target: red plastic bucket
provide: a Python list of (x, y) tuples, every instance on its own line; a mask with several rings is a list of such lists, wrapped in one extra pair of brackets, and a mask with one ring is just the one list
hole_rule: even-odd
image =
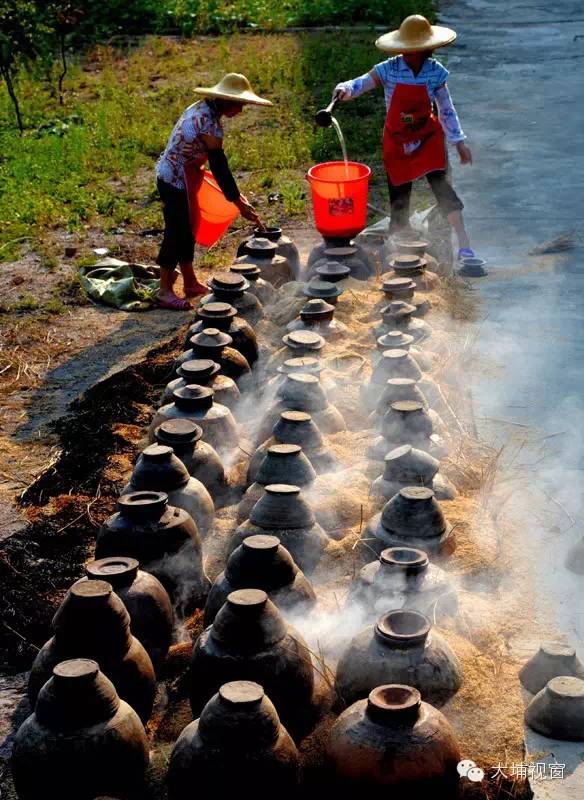
[(194, 234), (197, 244), (208, 247), (216, 243), (239, 214), (238, 208), (226, 199), (210, 171), (205, 170), (203, 178), (195, 192), (195, 203), (191, 205), (191, 220)]
[(315, 165), (308, 171), (307, 178), (311, 186), (315, 225), (321, 236), (329, 238), (351, 238), (361, 232), (366, 225), (368, 192), (368, 187), (371, 170), (368, 166), (355, 162), (336, 161)]

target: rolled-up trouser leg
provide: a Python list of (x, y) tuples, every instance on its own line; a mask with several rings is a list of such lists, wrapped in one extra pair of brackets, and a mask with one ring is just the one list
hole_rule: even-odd
[(390, 232), (395, 232), (409, 226), (410, 208), (410, 202), (412, 186), (411, 182), (398, 185), (393, 185), (388, 174), (387, 178), (390, 200)]
[(436, 199), (440, 211), (445, 218), (451, 213), (455, 211), (462, 211), (464, 206), (461, 200), (451, 185), (448, 180), (447, 174), (445, 170), (437, 170), (427, 174), (426, 177), (429, 184)]
[(163, 211), (165, 226), (163, 239), (156, 262), (161, 268), (174, 270), (178, 263), (192, 262), (194, 255), (194, 240), (191, 227), (187, 194), (186, 190), (179, 189), (159, 179), (157, 183), (158, 190), (163, 203)]

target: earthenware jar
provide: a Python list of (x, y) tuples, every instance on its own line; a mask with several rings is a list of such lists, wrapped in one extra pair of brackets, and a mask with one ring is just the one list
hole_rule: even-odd
[(121, 495), (142, 491), (162, 491), (167, 494), (170, 505), (186, 510), (194, 520), (201, 535), (205, 536), (211, 528), (214, 518), (214, 504), (210, 494), (200, 481), (190, 476), (185, 466), (174, 453), (172, 447), (156, 444), (147, 446), (137, 460), (130, 481), (121, 491)]
[(208, 584), (203, 571), (200, 539), (195, 522), (187, 512), (168, 505), (168, 495), (162, 492), (137, 492), (122, 496), (118, 501), (118, 512), (107, 519), (97, 534), (95, 555), (97, 559), (121, 555), (137, 558), (144, 570), (156, 576), (165, 587), (174, 601), (183, 603), (183, 595), (187, 595), (193, 600), (201, 596)]
[(236, 258), (235, 265), (253, 265), (259, 267), (264, 278), (275, 286), (294, 280), (295, 273), (287, 258), (277, 253), (278, 245), (262, 235), (252, 237), (246, 241), (244, 253)]
[(237, 275), (241, 275), (248, 281), (249, 285), (248, 292), (256, 296), (262, 304), (263, 307), (273, 302), (276, 296), (276, 290), (273, 285), (261, 277), (262, 271), (260, 267), (254, 264), (240, 263), (235, 263), (230, 266), (230, 271)]
[(192, 360), (207, 359), (220, 364), (222, 373), (231, 378), (243, 388), (248, 388), (251, 369), (248, 361), (241, 353), (230, 346), (232, 342), (231, 336), (215, 328), (207, 328), (191, 337), (190, 344), (191, 349), (186, 351), (178, 357), (175, 363), (175, 370), (178, 370), (182, 363)]
[(375, 687), (387, 683), (402, 683), (407, 680), (409, 684), (418, 690), (424, 700), (438, 706), (442, 705), (456, 693), (462, 684), (462, 668), (458, 659), (442, 636), (432, 629), (428, 618), (416, 611), (403, 609), (390, 611), (381, 616), (376, 624), (367, 626), (354, 637), (340, 659), (337, 668), (336, 689), (343, 702), (348, 705), (367, 696)]
[[(282, 232), (282, 228), (275, 226), (269, 226), (264, 230), (255, 227), (253, 236), (256, 238), (264, 238), (277, 245), (277, 254), (286, 258), (293, 272), (294, 276), (298, 276), (300, 269), (300, 259), (298, 249), (291, 238)], [(247, 242), (253, 237), (250, 237), (239, 244), (237, 252), (237, 257), (245, 255)]]
[(129, 614), (120, 598), (114, 592), (110, 583), (101, 580), (90, 580), (74, 583), (52, 620), (53, 635), (38, 652), (31, 669), (27, 693), (33, 706), (41, 689), (50, 677), (54, 668), (59, 662), (73, 658), (83, 658), (94, 659), (114, 685), (121, 698), (130, 704), (144, 722), (151, 716), (156, 688), (156, 679), (152, 662), (142, 644), (131, 634)]
[(297, 444), (301, 446), (304, 453), (317, 473), (324, 473), (335, 468), (337, 462), (331, 451), (325, 447), (322, 437), (310, 414), (300, 411), (288, 410), (280, 413), (279, 417), (273, 428), (272, 436), (257, 448), (249, 463), (247, 478), (248, 483), (253, 483), (257, 478), (258, 470), (269, 447), (274, 444)]
[(427, 553), (422, 550), (408, 547), (394, 547), (383, 550), (378, 559), (364, 566), (350, 586), (346, 605), (350, 607), (356, 602), (377, 616), (389, 609), (404, 609), (418, 611), (433, 620), (456, 615), (458, 608), (457, 592), (444, 570), (430, 563)]
[(307, 611), (316, 604), (316, 596), (310, 582), (296, 564), (290, 554), (281, 544), (277, 537), (268, 535), (254, 535), (245, 539), (229, 556), (225, 570), (216, 579), (209, 593), (205, 608), (205, 626), (210, 625), (232, 591), (247, 588), (263, 589), (274, 603), (281, 610)]
[(257, 534), (275, 535), (290, 553), (294, 560), (303, 571), (310, 572), (315, 568), (329, 540), (327, 535), (320, 525), (316, 522), (313, 511), (301, 494), (300, 487), (287, 484), (273, 484), (265, 487), (265, 492), (252, 509), (248, 520), (237, 527), (231, 539), (229, 549), (230, 553), (248, 537)]
[(317, 376), (312, 374), (298, 373), (293, 373), (288, 375), (276, 394), (276, 400), (266, 414), (259, 429), (257, 440), (261, 442), (268, 438), (282, 411), (289, 410), (304, 411), (310, 413), (317, 427), (322, 433), (333, 434), (347, 429), (343, 417), (336, 407), (329, 402)]
[(335, 261), (349, 267), (351, 277), (358, 280), (366, 280), (375, 274), (375, 265), (363, 246), (355, 242), (329, 240), (313, 249), (309, 257), (307, 267), (307, 276), (311, 277), (319, 267), (330, 261)]
[(431, 327), (423, 320), (415, 317), (416, 307), (410, 303), (399, 300), (394, 300), (381, 310), (381, 322), (378, 326), (374, 327), (373, 332), (376, 338), (393, 330), (400, 330), (413, 336), (416, 343), (420, 342), (429, 337), (432, 331)]
[(301, 309), (298, 317), (290, 322), (286, 327), (287, 331), (310, 330), (318, 333), (328, 340), (333, 340), (345, 335), (348, 331), (347, 326), (333, 318), (335, 306), (321, 299), (315, 299), (309, 300)]
[(277, 374), (268, 381), (268, 385), (277, 387), (282, 385), (287, 375), (297, 373), (313, 374), (318, 377), (322, 387), (327, 395), (338, 390), (337, 384), (327, 373), (326, 368), (320, 359), (308, 356), (286, 359), (276, 370)]
[(336, 306), (338, 302), (338, 298), (343, 294), (343, 289), (339, 287), (336, 283), (325, 280), (319, 277), (311, 278), (304, 286), (303, 293), (306, 297), (323, 299), (330, 304)]
[(557, 642), (546, 642), (541, 644), (537, 652), (522, 668), (519, 673), (519, 678), (523, 687), (533, 694), (540, 692), (552, 678), (560, 676), (570, 676), (584, 679), (584, 666), (577, 656), (574, 648), (568, 645)]
[(218, 302), (227, 303), (234, 307), (240, 316), (247, 320), (251, 325), (255, 325), (263, 316), (263, 307), (259, 299), (248, 291), (249, 283), (243, 276), (230, 272), (218, 272), (207, 283), (211, 293), (204, 296), (200, 301), (201, 305)]
[(351, 276), (351, 268), (340, 262), (331, 260), (323, 263), (314, 270), (317, 276), (322, 280), (334, 283), (337, 283), (346, 279)]
[(387, 277), (406, 277), (414, 280), (419, 291), (430, 291), (436, 288), (439, 279), (436, 273), (432, 272), (427, 269), (427, 260), (419, 256), (411, 254), (403, 254), (392, 258), (389, 262), (389, 266), (391, 271)]
[(171, 447), (177, 456), (183, 463), (191, 476), (200, 481), (208, 490), (212, 497), (220, 496), (225, 490), (226, 486), (225, 472), (222, 462), (214, 448), (206, 442), (202, 440), (203, 432), (200, 426), (186, 418), (176, 418), (167, 420), (158, 426), (154, 432), (155, 439), (159, 444)]
[(281, 340), (284, 346), (278, 349), (270, 358), (267, 363), (266, 368), (267, 373), (273, 373), (278, 368), (283, 365), (285, 361), (291, 358), (301, 358), (310, 357), (319, 359), (326, 344), (325, 339), (319, 334), (313, 331), (303, 330), (299, 330), (290, 332), (284, 335)]
[(399, 791), (400, 795), (418, 799), (424, 797), (453, 797), (459, 780), (457, 766), (461, 757), (454, 731), (444, 715), (429, 704), (421, 701), (420, 693), (411, 686), (394, 684), (374, 687), (367, 699), (360, 700), (342, 713), (331, 729), (328, 747), (329, 756), (339, 785), (365, 789), (377, 786)]
[(452, 526), (447, 520), (431, 489), (424, 487), (414, 486), (401, 489), (393, 498), (386, 503), (381, 513), (374, 515), (365, 526), (362, 537), (377, 553), (388, 547), (401, 546), (418, 548), (432, 554), (446, 551), (451, 552), (454, 546), (454, 538), (452, 532)]
[(299, 755), (293, 740), (280, 722), (277, 711), (261, 685), (252, 681), (238, 680), (223, 684), (204, 707), (199, 718), (192, 722), (183, 730), (174, 747), (169, 764), (168, 781), (170, 800), (182, 800), (192, 794), (193, 786), (210, 787), (220, 797), (235, 795), (258, 796), (258, 780), (262, 797), (285, 794), (299, 782)]
[(422, 403), (423, 407), (428, 411), (428, 404), (426, 398), (421, 389), (418, 382), (412, 378), (391, 378), (387, 380), (379, 399), (374, 414), (378, 416), (382, 416), (386, 413), (393, 402), (400, 401), (413, 401)]
[(173, 403), (165, 405), (158, 410), (154, 417), (150, 427), (150, 440), (153, 441), (155, 429), (165, 421), (178, 418), (190, 420), (200, 426), (203, 431), (203, 437), (220, 455), (228, 453), (238, 446), (239, 436), (236, 423), (230, 410), (225, 406), (214, 402), (213, 390), (207, 387), (193, 386), (187, 386), (175, 391), (173, 395)]
[(258, 360), (258, 347), (257, 338), (251, 325), (244, 318), (237, 316), (237, 310), (227, 303), (208, 303), (203, 306), (197, 306), (195, 313), (198, 321), (189, 328), (185, 342), (185, 349), (189, 349), (189, 343), (192, 336), (208, 328), (215, 328), (230, 335), (232, 339), (231, 346), (242, 354), (251, 366)]
[(362, 387), (360, 394), (363, 404), (368, 411), (373, 411), (379, 402), (380, 394), (387, 386), (387, 381), (392, 378), (407, 378), (413, 381), (419, 381), (423, 374), (418, 364), (411, 354), (406, 349), (392, 349), (383, 351), (380, 358), (373, 369), (369, 382)]
[(87, 578), (82, 580), (101, 580), (110, 583), (115, 592), (122, 601), (130, 616), (131, 632), (141, 643), (149, 654), (155, 668), (159, 669), (165, 660), (171, 643), (173, 627), (173, 611), (168, 593), (157, 578), (139, 568), (139, 562), (133, 558), (121, 556), (90, 561), (86, 568)]
[(438, 499), (453, 499), (457, 494), (456, 489), (448, 479), (438, 473), (440, 462), (428, 453), (413, 447), (409, 444), (396, 447), (387, 454), (384, 459), (384, 473), (372, 482), (371, 496), (384, 498), (389, 501), (400, 489), (410, 486), (424, 486), (433, 489)]
[(190, 385), (207, 386), (213, 390), (215, 401), (224, 405), (233, 411), (242, 396), (234, 380), (225, 375), (219, 374), (222, 366), (209, 359), (195, 359), (182, 362), (177, 371), (178, 377), (169, 382), (162, 393), (161, 406), (173, 401), (172, 395), (175, 390)]
[(304, 640), (297, 631), (286, 623), (281, 614), (264, 591), (256, 589), (242, 589), (231, 593), (210, 627), (206, 628), (194, 645), (190, 674), (190, 699), (193, 716), (197, 717), (206, 703), (222, 684), (236, 679), (256, 681), (261, 685), (274, 704), (284, 724), (293, 731), (297, 729), (300, 717), (305, 716), (311, 703), (314, 687), (314, 672), (310, 654)]
[(120, 699), (112, 682), (101, 672), (97, 661), (78, 658), (62, 661), (53, 667), (51, 679), (40, 689), (34, 713), (27, 718), (15, 735), (11, 764), (15, 787), (20, 800), (38, 800), (42, 798), (69, 800), (91, 800), (100, 795), (140, 796), (149, 759), (149, 744), (140, 718), (127, 702)]
[(387, 302), (398, 301), (403, 301), (415, 307), (415, 311), (412, 316), (419, 317), (425, 316), (431, 308), (430, 302), (427, 296), (416, 292), (417, 284), (409, 277), (387, 277), (383, 279), (381, 289), (385, 296)]
[(414, 401), (397, 401), (392, 403), (382, 419), (382, 433), (387, 442), (404, 443), (425, 443), (433, 431), (433, 424), (429, 412), (425, 410), (422, 403)]
[(259, 467), (255, 482), (249, 486), (238, 506), (236, 519), (239, 524), (247, 519), (254, 505), (264, 493), (264, 489), (266, 485), (288, 482), (305, 489), (311, 486), (316, 479), (316, 472), (299, 445), (291, 444), (276, 444), (269, 447)]
[(421, 239), (401, 240), (399, 239), (393, 242), (397, 250), (398, 254), (414, 256), (421, 258), (426, 254), (429, 246), (429, 242)]
[(424, 372), (430, 371), (433, 366), (433, 360), (429, 353), (425, 352), (414, 345), (414, 337), (402, 331), (391, 331), (379, 337), (376, 342), (378, 354), (374, 354), (372, 357), (373, 364), (378, 363), (383, 353), (389, 350), (399, 349), (404, 350), (413, 358), (420, 369)]
[(584, 741), (584, 680), (578, 677), (570, 676), (559, 676), (551, 679), (542, 690), (533, 697), (525, 712), (525, 722), (531, 728), (546, 737), (563, 741)]

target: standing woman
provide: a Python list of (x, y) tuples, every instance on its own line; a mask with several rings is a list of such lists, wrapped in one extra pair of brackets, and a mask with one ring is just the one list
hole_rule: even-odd
[[(441, 212), (454, 228), (459, 244), (458, 258), (474, 257), (462, 215), (463, 204), (447, 179), (446, 141), (456, 148), (462, 164), (472, 164), (472, 154), (465, 142), (466, 137), (462, 130), (447, 87), (448, 70), (431, 57), (433, 51), (454, 41), (457, 35), (453, 30), (440, 26), (432, 26), (424, 16), (414, 15), (406, 18), (398, 29), (379, 37), (375, 45), (382, 51), (395, 55), (376, 65), (370, 72), (355, 79), (338, 84), (333, 95), (346, 102), (378, 87), (383, 87), (387, 112), (383, 137), (383, 157), (388, 179), (391, 211), (390, 232), (410, 232), (410, 202), (412, 182), (418, 178), (426, 176)], [(433, 105), (438, 108), (438, 117), (434, 114)]]
[(158, 300), (160, 306), (176, 310), (185, 310), (191, 307), (188, 301), (177, 296), (173, 288), (178, 263), (183, 277), (185, 294), (187, 298), (207, 293), (209, 289), (198, 281), (193, 269), (194, 240), (191, 218), (196, 220), (197, 208), (189, 208), (189, 195), (192, 203), (195, 193), (203, 178), (203, 166), (207, 160), (214, 177), (226, 198), (237, 206), (242, 216), (262, 228), (261, 221), (253, 208), (239, 191), (223, 149), (222, 117), (232, 118), (240, 114), (245, 105), (272, 106), (271, 102), (255, 94), (247, 78), (242, 74), (229, 73), (214, 87), (199, 87), (194, 90), (205, 98), (188, 107), (177, 122), (156, 165), (157, 186), (163, 205), (165, 230), (157, 261), (161, 269), (160, 288)]

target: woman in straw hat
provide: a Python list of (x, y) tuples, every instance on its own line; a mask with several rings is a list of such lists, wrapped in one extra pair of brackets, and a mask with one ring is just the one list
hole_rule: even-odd
[[(391, 210), (390, 232), (410, 232), (409, 216), (412, 181), (425, 175), (441, 211), (455, 229), (459, 244), (459, 258), (474, 256), (462, 217), (463, 204), (447, 179), (446, 141), (455, 146), (462, 164), (472, 164), (472, 156), (452, 102), (446, 82), (449, 72), (431, 56), (433, 51), (454, 41), (457, 33), (445, 27), (431, 25), (424, 16), (414, 15), (406, 18), (398, 29), (380, 37), (375, 43), (379, 50), (395, 55), (376, 65), (369, 73), (352, 80), (338, 84), (333, 95), (344, 101), (353, 99), (370, 90), (383, 86), (387, 111), (383, 140), (383, 158), (388, 178)], [(433, 104), (438, 108), (438, 118), (434, 113)]]
[(163, 203), (165, 230), (157, 261), (161, 269), (159, 304), (163, 307), (178, 310), (190, 309), (189, 299), (182, 299), (175, 294), (173, 287), (178, 263), (183, 277), (186, 298), (207, 293), (208, 289), (198, 281), (193, 269), (194, 239), (191, 219), (196, 219), (196, 209), (192, 208), (198, 186), (203, 178), (203, 165), (208, 160), (212, 173), (226, 198), (237, 206), (242, 216), (262, 228), (261, 221), (253, 208), (239, 190), (230, 169), (223, 148), (223, 136), (222, 117), (231, 118), (240, 114), (245, 105), (272, 106), (271, 102), (254, 93), (245, 75), (229, 73), (214, 87), (199, 87), (194, 90), (205, 98), (188, 107), (176, 124), (156, 165), (157, 187)]

